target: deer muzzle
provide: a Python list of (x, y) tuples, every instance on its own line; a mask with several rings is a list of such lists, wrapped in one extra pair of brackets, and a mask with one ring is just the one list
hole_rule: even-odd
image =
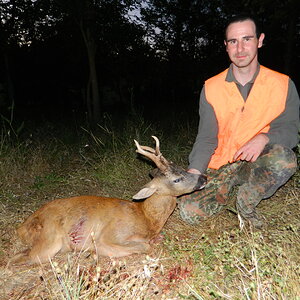
[(206, 176), (202, 174), (200, 174), (198, 180), (198, 181), (194, 188), (194, 192), (195, 190), (199, 190), (203, 188), (204, 188), (207, 182), (207, 176)]

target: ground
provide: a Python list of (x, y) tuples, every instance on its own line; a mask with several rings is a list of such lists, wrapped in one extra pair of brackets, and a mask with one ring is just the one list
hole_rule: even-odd
[[(70, 147), (56, 138), (49, 140), (45, 135), (45, 142), (26, 141), (22, 146), (16, 147), (1, 148), (0, 173), (1, 178), (0, 187), (0, 299), (131, 299), (297, 299), (300, 294), (299, 282), (300, 274), (300, 175), (299, 171), (280, 189), (270, 199), (262, 200), (257, 211), (264, 216), (265, 224), (263, 230), (253, 231), (248, 225), (241, 229), (235, 210), (235, 194), (233, 193), (230, 203), (224, 210), (197, 226), (188, 225), (181, 220), (177, 208), (172, 214), (161, 232), (162, 238), (153, 244), (149, 254), (135, 255), (120, 259), (97, 258), (91, 253), (81, 253), (58, 254), (49, 263), (32, 267), (6, 268), (8, 259), (26, 247), (16, 237), (16, 228), (31, 214), (43, 204), (54, 199), (88, 194), (122, 198), (129, 200), (149, 179), (149, 171), (154, 167), (136, 157), (133, 140), (137, 135), (137, 127), (130, 126), (124, 141), (114, 135), (108, 135), (113, 140), (110, 144), (105, 140), (92, 135), (96, 144), (94, 148), (86, 143)], [(184, 129), (182, 134), (177, 135), (179, 140), (171, 141), (167, 137), (162, 144), (169, 152), (163, 151), (166, 157), (183, 166), (191, 146), (184, 140), (193, 140)], [(158, 132), (147, 127), (151, 134), (143, 130), (148, 145), (152, 132)]]
[[(163, 240), (152, 247), (151, 252), (146, 255), (135, 255), (121, 259), (95, 258), (93, 254), (85, 253), (76, 253), (65, 255), (58, 255), (48, 264), (33, 267), (5, 268), (8, 258), (23, 248), (15, 234), (15, 229), (29, 211), (29, 207), (38, 205), (27, 202), (23, 207), (24, 213), (20, 208), (20, 203), (16, 206), (2, 204), (1, 217), (1, 278), (0, 283), (1, 299), (114, 299), (151, 299), (155, 298), (180, 299), (185, 296), (189, 299), (247, 299), (247, 291), (238, 291), (244, 281), (245, 289), (251, 289), (251, 280), (255, 282), (256, 288), (261, 288), (270, 292), (284, 295), (283, 291), (276, 291), (276, 280), (281, 277), (282, 285), (287, 285), (286, 280), (292, 281), (294, 276), (299, 275), (299, 202), (300, 190), (293, 179), (271, 198), (263, 201), (258, 209), (265, 217), (265, 228), (258, 232), (252, 232), (250, 228), (240, 230), (238, 219), (232, 206), (198, 226), (191, 226), (181, 221), (177, 210), (172, 214), (162, 232)], [(286, 264), (295, 269), (273, 276), (272, 272), (284, 272), (284, 268), (276, 270), (276, 264)], [(259, 252), (260, 257), (255, 257), (255, 252), (248, 256), (243, 247), (252, 243), (250, 250)], [(286, 299), (298, 291), (290, 290), (297, 287), (293, 286), (286, 290)], [(259, 279), (260, 287), (256, 284)], [(298, 272), (293, 275), (292, 271)]]

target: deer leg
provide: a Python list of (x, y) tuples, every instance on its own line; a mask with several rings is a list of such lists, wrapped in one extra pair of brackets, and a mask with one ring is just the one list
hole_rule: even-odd
[(103, 234), (99, 240), (96, 245), (98, 255), (104, 256), (115, 257), (120, 257), (140, 253), (145, 253), (149, 251), (150, 247), (149, 243), (149, 239), (144, 238), (139, 235), (132, 235), (128, 237), (122, 238), (121, 240), (115, 237), (111, 234)]
[(131, 255), (131, 254), (146, 253), (149, 251), (150, 247), (149, 243), (141, 242), (136, 242), (132, 241), (122, 244), (112, 244), (102, 243), (98, 245), (97, 246), (97, 254), (101, 256), (116, 257), (121, 257)]
[(52, 237), (48, 236), (46, 239), (40, 238), (34, 242), (31, 248), (17, 254), (9, 261), (9, 265), (25, 265), (25, 264), (29, 265), (47, 262), (51, 258), (58, 252), (61, 250), (63, 244), (61, 236), (54, 236)]

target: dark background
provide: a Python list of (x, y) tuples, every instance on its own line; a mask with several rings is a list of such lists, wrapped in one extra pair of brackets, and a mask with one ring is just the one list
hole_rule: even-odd
[(259, 53), (259, 62), (265, 66), (287, 74), (293, 79), (299, 90), (300, 84), (299, 72), (300, 64), (300, 0), (252, 0), (227, 1), (221, 0), (187, 1), (183, 0), (153, 0), (143, 1), (135, 0), (121, 1), (107, 0), (103, 1), (79, 0), (1, 0), (0, 5), (0, 110), (2, 122), (33, 122), (37, 125), (45, 121), (69, 120), (84, 121), (92, 125), (100, 122), (105, 114), (120, 115), (124, 116), (137, 112), (153, 120), (182, 113), (197, 115), (198, 99), (204, 80), (228, 67), (229, 63), (223, 42), (223, 34), (226, 21), (233, 15), (244, 12), (256, 15), (266, 36), (263, 47)]

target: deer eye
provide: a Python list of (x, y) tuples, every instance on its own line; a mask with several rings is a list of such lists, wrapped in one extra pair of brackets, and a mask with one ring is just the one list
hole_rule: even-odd
[(173, 183), (178, 183), (182, 181), (183, 179), (183, 177), (179, 177), (181, 178), (178, 178), (174, 180), (173, 179)]

